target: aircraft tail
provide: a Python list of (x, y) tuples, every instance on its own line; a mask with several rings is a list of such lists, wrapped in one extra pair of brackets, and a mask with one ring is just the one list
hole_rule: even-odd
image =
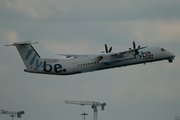
[(41, 60), (40, 56), (39, 55), (35, 50), (31, 44), (35, 44), (39, 42), (35, 42), (27, 41), (25, 42), (17, 42), (10, 45), (4, 45), (7, 46), (15, 46), (17, 49), (27, 69), (36, 70), (38, 70), (43, 63)]

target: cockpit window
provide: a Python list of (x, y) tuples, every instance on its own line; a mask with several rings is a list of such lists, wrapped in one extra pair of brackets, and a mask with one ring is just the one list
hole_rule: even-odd
[(163, 48), (161, 48), (161, 51), (167, 51)]

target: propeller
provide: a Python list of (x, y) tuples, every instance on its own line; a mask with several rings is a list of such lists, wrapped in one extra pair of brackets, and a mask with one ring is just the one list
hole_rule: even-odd
[(134, 41), (133, 42), (133, 48), (135, 51), (135, 55), (139, 54), (139, 51), (138, 51), (140, 48), (140, 44), (137, 49), (136, 46), (136, 45)]
[(112, 51), (112, 47), (110, 47), (109, 51), (108, 48), (106, 44), (105, 43), (105, 47), (106, 53), (108, 53)]
[(133, 43), (133, 48), (136, 49), (136, 46), (134, 40)]

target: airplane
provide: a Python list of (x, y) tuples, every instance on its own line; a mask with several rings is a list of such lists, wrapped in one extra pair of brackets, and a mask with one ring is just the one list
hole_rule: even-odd
[(94, 54), (57, 54), (62, 56), (66, 56), (66, 58), (72, 58), (70, 59), (49, 59), (41, 58), (40, 56), (33, 47), (32, 44), (35, 44), (39, 42), (25, 41), (23, 42), (16, 42), (12, 44), (4, 46), (15, 46), (17, 49), (26, 67), (25, 72), (36, 73), (46, 74), (59, 75), (71, 75), (81, 73), (91, 72), (101, 70), (118, 67), (120, 67), (132, 65), (158, 61), (164, 60), (168, 60), (171, 64), (172, 63), (175, 57), (175, 55), (161, 47), (141, 47), (140, 45), (136, 48), (135, 42), (133, 40), (133, 48), (128, 48), (130, 49), (125, 51), (119, 52), (110, 52), (112, 51), (112, 47), (108, 48), (106, 44), (105, 45), (105, 52), (98, 53)]

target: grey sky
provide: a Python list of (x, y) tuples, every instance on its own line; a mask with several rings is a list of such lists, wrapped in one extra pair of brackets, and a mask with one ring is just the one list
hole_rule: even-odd
[[(0, 56), (0, 109), (11, 110), (25, 110), (26, 114), (22, 116), (21, 120), (76, 120), (82, 119), (81, 113), (85, 112), (89, 114), (85, 120), (93, 120), (93, 112), (90, 106), (86, 106), (82, 107), (77, 105), (71, 105), (63, 103), (65, 99), (74, 100), (97, 101), (106, 102), (105, 111), (98, 110), (98, 120), (133, 120), (172, 120), (176, 116), (180, 116), (180, 47), (180, 6), (180, 0), (110, 0), (112, 1), (104, 0), (53, 0), (49, 1), (45, 0), (38, 0), (34, 1), (26, 0), (0, 0)], [(137, 45), (146, 46), (160, 46), (170, 51), (176, 55), (174, 62), (171, 64), (166, 61), (138, 65), (112, 69), (89, 73), (69, 76), (59, 76), (35, 74), (25, 73), (23, 70), (25, 67), (15, 47), (5, 47), (4, 45), (18, 41), (39, 41), (39, 44), (33, 45), (42, 58), (61, 58), (55, 54), (62, 53), (73, 53), (77, 54), (94, 53), (104, 51), (104, 43), (108, 44), (109, 47), (113, 45), (113, 51), (122, 51), (132, 47), (132, 41), (135, 41)], [(0, 119), (9, 120), (8, 115), (0, 115)]]

